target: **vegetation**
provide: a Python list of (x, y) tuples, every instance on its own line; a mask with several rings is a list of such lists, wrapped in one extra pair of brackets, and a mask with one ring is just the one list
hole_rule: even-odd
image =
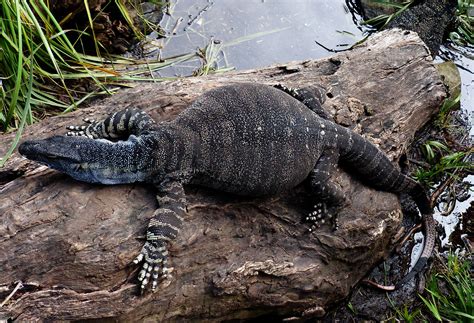
[(441, 107), (437, 117), (436, 124), (439, 128), (444, 129), (442, 128), (447, 128), (451, 122), (452, 121), (450, 117), (452, 111), (456, 110), (459, 107), (461, 95), (460, 96), (460, 92), (456, 97), (452, 98), (450, 97), (445, 99), (442, 106)]
[[(263, 36), (284, 30), (285, 28), (281, 28), (252, 34), (237, 38), (231, 41), (227, 42), (216, 41), (213, 39), (211, 39), (208, 45), (201, 49), (198, 49), (196, 54), (201, 60), (201, 66), (193, 74), (193, 76), (202, 76), (207, 75), (213, 73), (222, 73), (227, 72), (234, 69), (231, 67), (220, 67), (221, 65), (228, 66), (228, 65), (225, 59), (224, 49), (231, 46), (237, 45), (250, 40)], [(224, 65), (219, 63), (224, 59)]]
[(426, 142), (422, 147), (422, 149), (428, 162), (427, 167), (419, 167), (415, 174), (417, 180), (430, 186), (432, 186), (442, 180), (443, 177), (455, 177), (460, 171), (474, 171), (474, 166), (470, 160), (474, 151), (473, 147), (464, 151), (459, 151), (451, 152), (446, 145), (438, 141), (431, 140)]
[(395, 307), (395, 311), (397, 316), (400, 320), (400, 321), (410, 323), (415, 322), (419, 322), (422, 314), (420, 309), (419, 308), (413, 311), (410, 310), (409, 306), (405, 304), (402, 309), (396, 308)]
[[(131, 81), (160, 81), (164, 79), (154, 77), (155, 72), (170, 65), (198, 58), (201, 62), (201, 66), (194, 75), (206, 75), (210, 73), (223, 72), (231, 68), (219, 68), (224, 48), (280, 30), (275, 30), (246, 36), (224, 44), (212, 41), (203, 49), (162, 60), (150, 61), (127, 58), (108, 54), (108, 48), (102, 44), (101, 37), (94, 28), (99, 25), (102, 11), (96, 12), (89, 8), (88, 1), (84, 1), (82, 7), (86, 20), (83, 29), (70, 28), (71, 23), (78, 10), (73, 8), (60, 19), (54, 16), (52, 2), (44, 0), (31, 1), (21, 0), (5, 0), (0, 3), (0, 131), (18, 130), (17, 136), (21, 135), (24, 124), (31, 124), (37, 118), (45, 115), (71, 111), (86, 100), (95, 96), (114, 92), (120, 86), (130, 86)], [(144, 38), (142, 32), (133, 24), (133, 20), (124, 3), (133, 8), (147, 32), (151, 30), (157, 30), (158, 26), (146, 21), (134, 5), (134, 1), (124, 1), (116, 0), (107, 2), (102, 10), (112, 5), (116, 5), (116, 10), (135, 35), (135, 39)], [(10, 155), (6, 155), (0, 162), (1, 167)], [(9, 150), (14, 150), (15, 142)], [(27, 81), (33, 76), (31, 84)]]
[[(169, 65), (193, 57), (194, 53), (157, 62), (146, 62), (109, 55), (105, 58), (100, 53), (104, 51), (91, 28), (95, 18), (87, 11), (90, 24), (85, 30), (63, 29), (64, 20), (57, 21), (50, 9), (50, 1), (5, 0), (0, 3), (0, 72), (1, 82), (0, 125), (5, 132), (11, 127), (17, 128), (23, 117), (27, 123), (32, 123), (36, 115), (45, 114), (44, 107), (51, 107), (68, 112), (85, 100), (95, 95), (109, 93), (115, 89), (118, 82), (126, 82), (136, 80), (158, 80), (147, 76), (152, 72)], [(96, 55), (87, 54), (82, 46), (86, 37), (93, 37), (96, 48)], [(33, 73), (30, 102), (32, 109), (28, 114), (25, 108), (28, 90), (28, 76)], [(89, 86), (91, 80), (95, 86)]]
[[(465, 171), (470, 172), (474, 171), (474, 165), (472, 161), (472, 157), (474, 153), (474, 149), (469, 146), (463, 148), (459, 147), (455, 150), (450, 149), (447, 144), (439, 140), (428, 140), (420, 147), (427, 163), (422, 163), (417, 169), (415, 173), (416, 179), (428, 186), (433, 186), (443, 180), (452, 178), (455, 180), (458, 175)], [(460, 96), (459, 94), (453, 98), (447, 98), (442, 106), (435, 122), (435, 126), (442, 132), (450, 127), (452, 112), (459, 106)]]
[(31, 71), (28, 76), (28, 82), (26, 88), (25, 102), (25, 106), (23, 110), (23, 116), (20, 123), (19, 127), (12, 144), (10, 148), (3, 158), (0, 161), (0, 168), (4, 164), (9, 157), (10, 157), (19, 141), (26, 122), (28, 116), (31, 116), (31, 105), (33, 89), (33, 74)]
[(372, 26), (379, 30), (382, 29), (392, 21), (396, 17), (406, 10), (413, 4), (414, 0), (406, 1), (400, 3), (398, 2), (394, 2), (386, 0), (372, 0), (371, 2), (381, 5), (390, 9), (396, 9), (390, 14), (382, 14), (370, 19), (364, 20), (361, 24)]
[(455, 43), (461, 46), (467, 46), (469, 45), (474, 46), (474, 0), (458, 0), (458, 5), (456, 13), (457, 21), (457, 28), (449, 34), (449, 38)]
[[(88, 2), (84, 1), (89, 23), (81, 30), (63, 28), (75, 13), (69, 13), (59, 22), (51, 11), (51, 2), (43, 0), (32, 1), (20, 0), (5, 0), (0, 3), (0, 130), (18, 129), (17, 137), (10, 150), (14, 149), (25, 124), (31, 124), (38, 117), (46, 114), (70, 111), (89, 98), (99, 95), (112, 93), (120, 86), (127, 86), (129, 81), (159, 81), (163, 79), (153, 77), (153, 73), (162, 68), (195, 57), (195, 52), (159, 61), (143, 61), (104, 54), (107, 50), (96, 37), (93, 27), (97, 17), (88, 6)], [(122, 1), (115, 1), (126, 22), (133, 23)], [(95, 53), (89, 54), (85, 44), (94, 44)], [(9, 154), (0, 161), (0, 168), (9, 156)], [(137, 36), (142, 36), (136, 28), (131, 27)]]
[(418, 308), (412, 308), (406, 304), (399, 308), (394, 307), (392, 300), (388, 298), (394, 309), (397, 317), (400, 321), (407, 322), (433, 321), (466, 322), (474, 322), (474, 283), (471, 271), (472, 265), (468, 255), (464, 261), (460, 256), (450, 252), (447, 257), (447, 261), (440, 261), (442, 267), (437, 273), (432, 274), (425, 289), (425, 296), (418, 295), (422, 303)]
[(471, 272), (471, 263), (469, 259), (462, 261), (457, 255), (450, 253), (447, 260), (447, 265), (443, 265), (442, 271), (432, 275), (426, 288), (428, 295), (426, 298), (420, 295), (421, 299), (432, 317), (439, 321), (474, 322), (474, 281)]

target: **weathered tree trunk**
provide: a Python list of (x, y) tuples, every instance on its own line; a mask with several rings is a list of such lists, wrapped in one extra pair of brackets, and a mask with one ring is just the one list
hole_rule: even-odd
[[(171, 265), (175, 268), (172, 281), (160, 284), (156, 293), (137, 296), (136, 267), (129, 265), (144, 243), (136, 238), (144, 235), (148, 220), (157, 206), (153, 188), (142, 185), (105, 186), (82, 183), (24, 159), (16, 153), (0, 174), (0, 299), (4, 299), (19, 280), (25, 285), (0, 310), (0, 317), (35, 318), (67, 320), (114, 317), (122, 321), (137, 320), (145, 318), (176, 321), (185, 319), (213, 321), (248, 318), (270, 313), (283, 317), (323, 315), (328, 307), (348, 295), (349, 291), (379, 261), (388, 255), (401, 222), (400, 208), (397, 196), (367, 188), (341, 170), (332, 176), (344, 189), (351, 204), (340, 213), (339, 229), (334, 233), (328, 225), (310, 235), (303, 220), (313, 204), (303, 185), (286, 194), (259, 199), (238, 197), (198, 187), (187, 187), (188, 215), (180, 236), (171, 246)], [(65, 125), (76, 124), (87, 114), (98, 117), (131, 105), (146, 110), (157, 120), (172, 119), (200, 94), (218, 86), (238, 82), (280, 83), (293, 87), (319, 83), (328, 89), (326, 107), (339, 123), (350, 127), (369, 138), (396, 161), (420, 127), (436, 112), (445, 95), (445, 89), (425, 46), (414, 33), (394, 30), (377, 34), (353, 50), (325, 59), (284, 64), (261, 69), (144, 85), (122, 91), (88, 108), (63, 116), (52, 117), (27, 128), (24, 138), (43, 137), (64, 133)], [(12, 134), (1, 136), (0, 154), (5, 153)]]

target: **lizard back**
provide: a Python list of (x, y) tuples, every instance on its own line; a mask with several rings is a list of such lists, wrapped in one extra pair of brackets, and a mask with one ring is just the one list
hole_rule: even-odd
[(244, 195), (263, 195), (277, 193), (294, 187), (303, 181), (314, 167), (322, 150), (322, 141), (318, 140), (319, 132), (317, 126), (322, 120), (302, 103), (282, 91), (269, 86), (264, 87), (260, 84), (245, 83), (221, 87), (207, 92), (196, 100), (186, 111), (179, 115), (174, 124), (186, 131), (194, 133), (197, 138), (198, 145), (195, 157), (193, 183)]

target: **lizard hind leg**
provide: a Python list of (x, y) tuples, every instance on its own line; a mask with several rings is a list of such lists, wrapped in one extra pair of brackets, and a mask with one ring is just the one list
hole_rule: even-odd
[(128, 108), (111, 114), (103, 120), (99, 121), (87, 118), (83, 119), (85, 124), (80, 126), (67, 126), (68, 131), (65, 136), (82, 136), (94, 139), (112, 139), (110, 140), (126, 139), (131, 135), (139, 135), (144, 131), (154, 128), (156, 125), (155, 121), (146, 113), (136, 108)]
[(314, 210), (305, 218), (313, 224), (309, 230), (309, 231), (313, 231), (328, 222), (331, 222), (334, 230), (336, 230), (338, 226), (337, 214), (340, 208), (346, 204), (346, 199), (342, 190), (334, 183), (330, 181), (331, 174), (336, 170), (339, 155), (337, 151), (333, 149), (330, 149), (323, 152), (311, 173), (310, 174), (310, 184), (312, 193), (317, 201), (314, 206)]

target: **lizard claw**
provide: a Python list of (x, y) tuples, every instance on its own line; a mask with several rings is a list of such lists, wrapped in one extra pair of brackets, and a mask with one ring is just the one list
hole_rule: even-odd
[(279, 84), (274, 85), (275, 88), (280, 90), (294, 97), (297, 97), (299, 94), (297, 89), (288, 87), (279, 83)]
[(66, 127), (66, 129), (70, 130), (66, 133), (66, 136), (80, 136), (87, 137), (92, 139), (96, 139), (97, 137), (95, 134), (93, 127), (94, 127), (96, 123), (94, 119), (93, 119), (86, 118), (82, 120), (88, 125), (83, 125), (77, 126), (71, 125)]
[(95, 119), (85, 118), (82, 120), (86, 123), (90, 124), (94, 124), (96, 123)]
[(315, 231), (319, 227), (327, 222), (331, 221), (332, 223), (333, 230), (338, 230), (338, 223), (336, 215), (337, 215), (337, 212), (334, 212), (335, 215), (333, 217), (333, 211), (329, 210), (325, 202), (319, 202), (314, 205), (314, 210), (306, 218), (306, 220), (311, 222), (311, 226), (309, 230), (311, 232)]
[(168, 278), (172, 277), (168, 273), (172, 271), (167, 266), (167, 258), (168, 252), (164, 241), (160, 240), (148, 240), (143, 247), (141, 252), (133, 261), (134, 264), (138, 264), (143, 261), (144, 261), (142, 268), (138, 275), (138, 279), (141, 283), (140, 288), (141, 293), (143, 293), (148, 284), (151, 282), (151, 290), (154, 292), (158, 283), (158, 278), (161, 270), (163, 278)]

